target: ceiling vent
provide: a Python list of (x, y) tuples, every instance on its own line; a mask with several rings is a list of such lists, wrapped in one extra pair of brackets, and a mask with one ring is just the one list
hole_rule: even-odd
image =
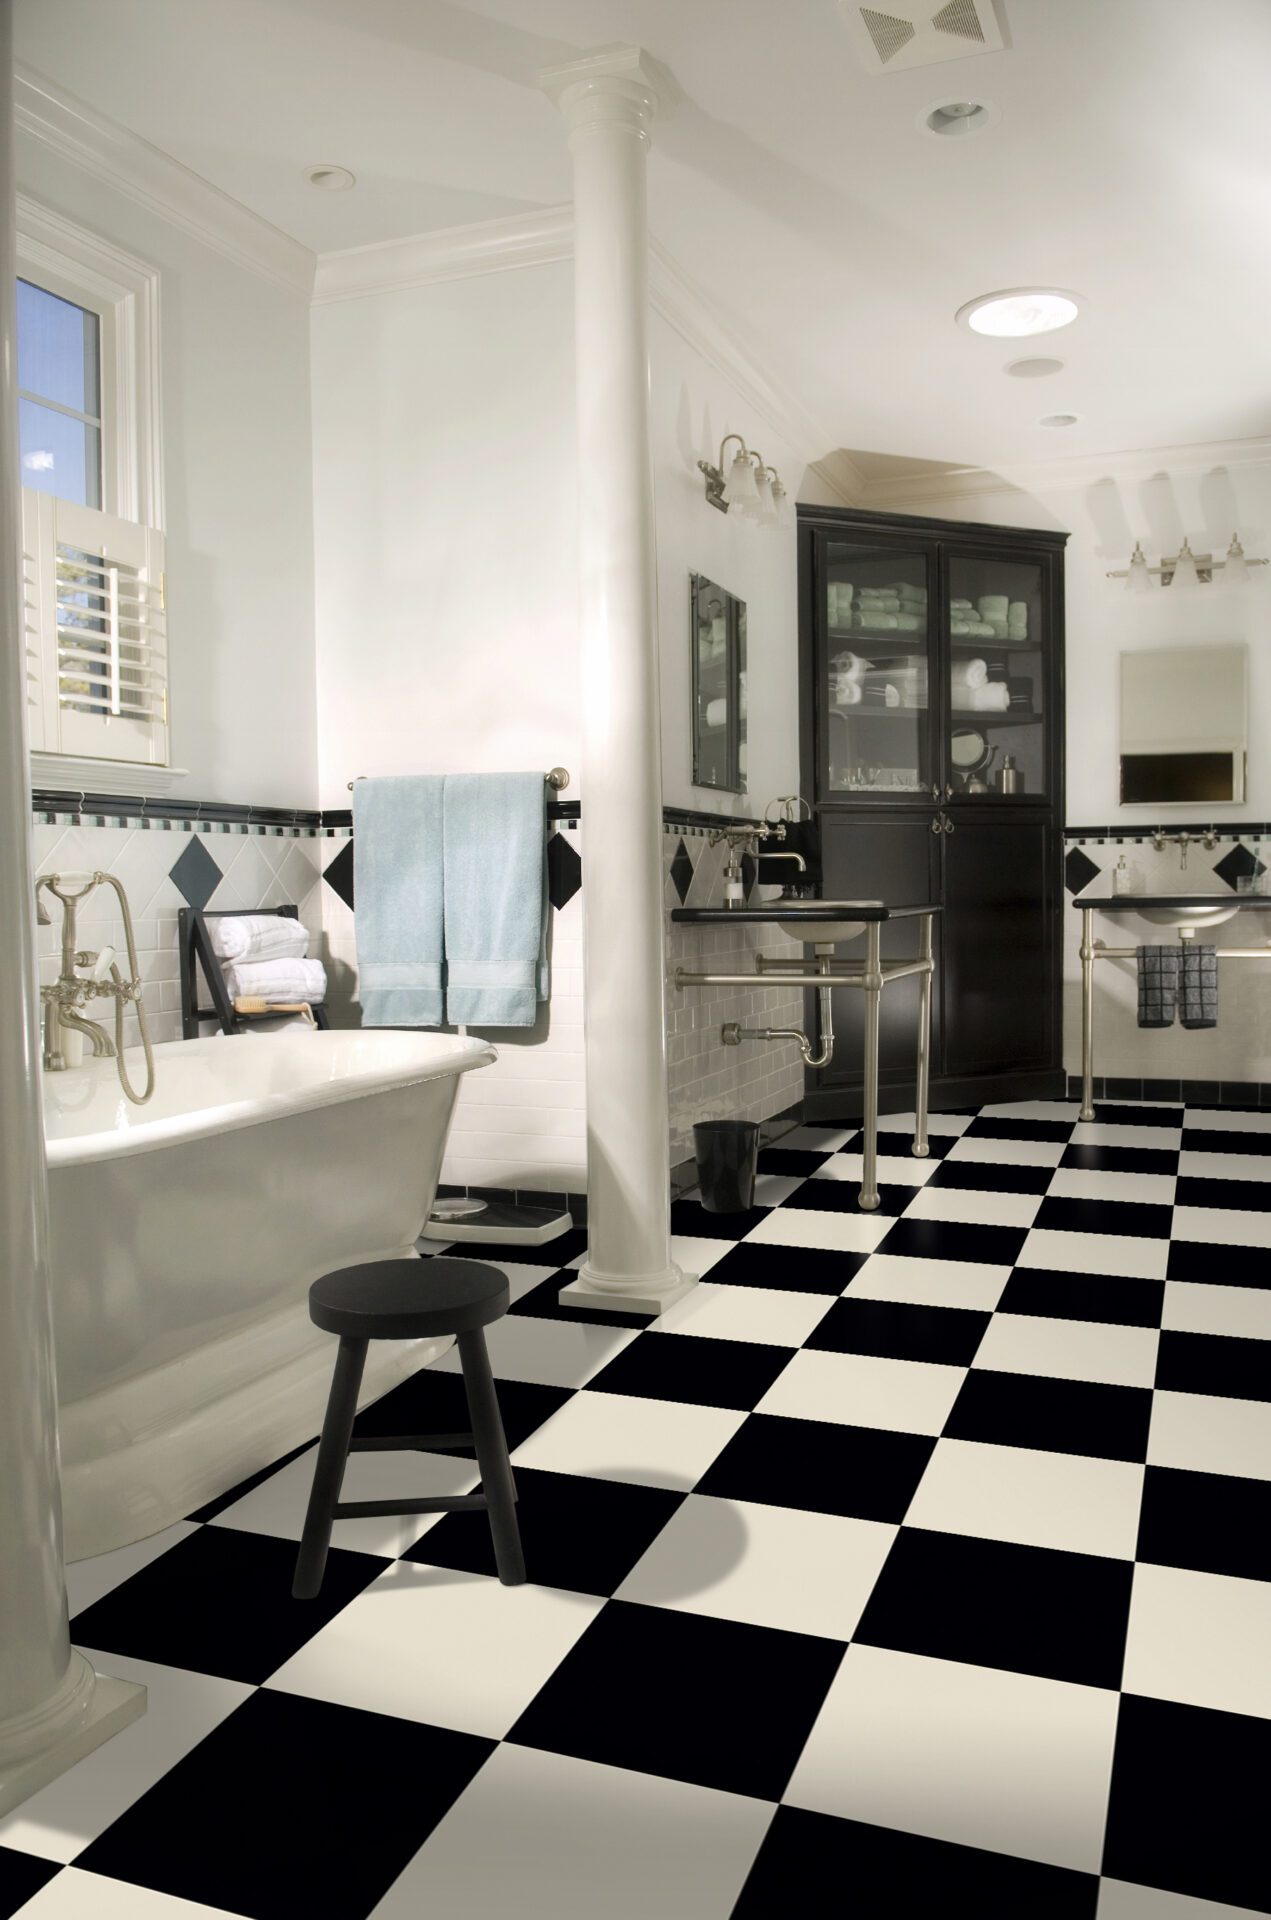
[(840, 0), (841, 10), (857, 42), (862, 61), (872, 72), (887, 72), (927, 66), (1003, 49), (1006, 43), (993, 0), (895, 0), (888, 4), (867, 7), (858, 0)]

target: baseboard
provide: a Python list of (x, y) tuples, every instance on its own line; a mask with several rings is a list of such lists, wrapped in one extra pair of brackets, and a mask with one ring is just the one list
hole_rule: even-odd
[[(1247, 1081), (1186, 1080), (1095, 1075), (1092, 1081), (1095, 1101), (1141, 1101), (1254, 1110), (1271, 1108), (1271, 1083)], [(1081, 1076), (1069, 1074), (1067, 1078), (1067, 1098), (1079, 1099), (1082, 1087)]]
[(466, 1197), (505, 1204), (565, 1209), (569, 1211), (575, 1227), (585, 1226), (587, 1221), (587, 1198), (586, 1194), (554, 1192), (546, 1190), (520, 1190), (447, 1184), (439, 1184), (436, 1190), (437, 1198), (455, 1198)]
[[(1065, 1099), (1067, 1081), (1061, 1068), (994, 1075), (932, 1078), (929, 1089), (929, 1107), (932, 1112), (1035, 1099)], [(810, 1088), (804, 1099), (804, 1115), (808, 1121), (859, 1119), (863, 1113), (863, 1088), (856, 1086)], [(914, 1088), (912, 1082), (879, 1087), (879, 1114), (912, 1112), (914, 1103)]]

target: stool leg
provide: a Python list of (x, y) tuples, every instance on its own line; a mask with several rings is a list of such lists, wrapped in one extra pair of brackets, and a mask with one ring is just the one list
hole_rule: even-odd
[(315, 1598), (321, 1587), (332, 1531), (334, 1510), (338, 1499), (349, 1450), (368, 1341), (341, 1337), (322, 1431), (292, 1589), (294, 1598)]
[(494, 1383), (482, 1331), (478, 1329), (459, 1334), (457, 1339), (476, 1450), (488, 1511), (498, 1577), (503, 1585), (524, 1583), (526, 1575), (516, 1513), (512, 1472)]

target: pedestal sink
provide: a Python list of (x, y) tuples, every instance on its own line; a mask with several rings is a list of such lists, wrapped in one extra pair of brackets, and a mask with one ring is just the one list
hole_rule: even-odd
[(1136, 916), (1154, 926), (1170, 928), (1177, 930), (1196, 929), (1218, 925), (1232, 917), (1239, 909), (1240, 901), (1217, 898), (1213, 905), (1180, 905), (1176, 907), (1161, 906), (1134, 908)]
[[(817, 899), (804, 902), (773, 902), (774, 911), (780, 911), (779, 928), (785, 937), (816, 945), (830, 945), (855, 939), (864, 932), (867, 922), (849, 918), (851, 908), (880, 908), (885, 904), (880, 900), (830, 901)], [(823, 917), (813, 922), (799, 918), (801, 905), (805, 913), (812, 909), (823, 916), (827, 908), (843, 909), (844, 919), (828, 921)]]

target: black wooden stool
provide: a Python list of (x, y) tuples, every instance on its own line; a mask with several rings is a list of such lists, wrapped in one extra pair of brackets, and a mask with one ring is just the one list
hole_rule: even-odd
[[(310, 1317), (317, 1326), (340, 1337), (292, 1590), (296, 1598), (313, 1598), (320, 1591), (334, 1520), (347, 1517), (488, 1510), (498, 1577), (505, 1586), (523, 1583), (526, 1577), (516, 1515), (513, 1476), (482, 1328), (501, 1317), (509, 1305), (509, 1283), (501, 1270), (472, 1260), (436, 1258), (383, 1261), (346, 1268), (321, 1277), (310, 1289)], [(354, 1438), (352, 1431), (369, 1340), (436, 1337), (456, 1335), (472, 1431), (428, 1436)], [(484, 1492), (477, 1494), (341, 1503), (339, 1495), (348, 1453), (355, 1450), (454, 1451), (474, 1444)]]

